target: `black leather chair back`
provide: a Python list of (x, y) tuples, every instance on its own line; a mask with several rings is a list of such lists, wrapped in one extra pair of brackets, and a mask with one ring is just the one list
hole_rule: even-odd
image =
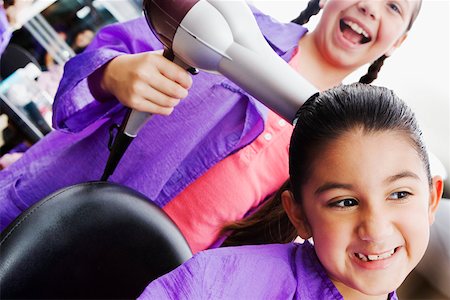
[(35, 64), (40, 69), (40, 65), (36, 58), (31, 55), (27, 50), (20, 46), (10, 43), (6, 48), (4, 52), (0, 56), (0, 79), (5, 79), (14, 72), (18, 69), (26, 66), (30, 62)]
[(29, 299), (133, 299), (140, 295), (149, 282), (177, 267), (193, 255), (184, 238), (170, 218), (158, 207), (148, 201), (146, 197), (129, 188), (106, 182), (91, 182), (76, 185), (60, 190), (40, 201), (23, 213), (1, 233), (0, 248), (0, 294), (2, 299), (16, 298)]

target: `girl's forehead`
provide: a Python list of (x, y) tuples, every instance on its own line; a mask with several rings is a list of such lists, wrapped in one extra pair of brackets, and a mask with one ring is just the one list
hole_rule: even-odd
[(422, 160), (406, 135), (399, 132), (384, 132), (364, 133), (355, 131), (345, 134), (331, 142), (318, 152), (312, 163), (308, 178), (302, 187), (303, 199), (308, 199), (314, 200), (323, 186), (339, 186), (349, 190), (361, 191), (377, 189), (380, 191), (392, 188), (392, 178), (413, 178), (414, 185), (424, 188), (428, 185), (427, 174)]
[(320, 177), (338, 177), (342, 174), (365, 174), (369, 176), (372, 174), (385, 174), (380, 176), (382, 176), (408, 169), (421, 174), (426, 178), (426, 171), (422, 159), (410, 138), (406, 133), (399, 131), (376, 131), (368, 132), (361, 128), (357, 128), (342, 134), (323, 146), (317, 154), (313, 163), (313, 172)]
[(387, 152), (391, 150), (394, 152), (399, 152), (403, 149), (408, 149), (415, 150), (408, 133), (398, 130), (368, 130), (362, 126), (358, 126), (341, 133), (324, 145), (323, 151), (325, 155), (337, 152), (347, 153), (358, 152), (364, 153), (365, 152), (374, 152), (374, 146), (378, 144), (379, 146), (378, 151), (383, 152)]

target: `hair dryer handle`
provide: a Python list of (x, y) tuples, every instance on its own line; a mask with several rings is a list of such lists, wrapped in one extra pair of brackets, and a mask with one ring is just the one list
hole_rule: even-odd
[[(143, 112), (132, 110), (127, 115), (124, 120), (122, 124), (123, 129), (124, 133), (131, 137), (135, 137), (144, 124), (149, 120), (152, 114), (147, 112)], [(172, 50), (166, 48), (163, 53), (164, 57), (172, 61), (193, 75), (198, 74), (199, 70), (187, 64), (182, 60), (175, 56)]]
[[(104, 170), (100, 181), (107, 181), (110, 176), (112, 175), (128, 147), (136, 136), (141, 127), (142, 127), (151, 116), (151, 114), (146, 112), (141, 112), (136, 110), (128, 109), (128, 110), (120, 126), (119, 130), (114, 137), (113, 132), (110, 128), (110, 141), (112, 140), (112, 143), (109, 148), (110, 150), (109, 156)], [(114, 128), (114, 124), (113, 126), (111, 128)]]
[[(114, 171), (128, 147), (139, 131), (147, 121), (151, 118), (152, 114), (147, 112), (143, 112), (132, 109), (129, 109), (121, 124), (119, 131), (116, 135), (110, 148), (110, 154), (103, 174), (101, 178), (102, 181), (106, 181), (112, 175)], [(163, 53), (163, 56), (186, 69), (192, 74), (197, 74), (198, 70), (191, 67), (175, 57), (170, 49), (166, 49)]]
[[(146, 112), (141, 112), (133, 109), (128, 111), (121, 125), (119, 132), (122, 132), (127, 135), (134, 138), (142, 127), (150, 118), (153, 114)], [(165, 48), (163, 54), (164, 57), (172, 61), (175, 59), (174, 55), (172, 50)]]

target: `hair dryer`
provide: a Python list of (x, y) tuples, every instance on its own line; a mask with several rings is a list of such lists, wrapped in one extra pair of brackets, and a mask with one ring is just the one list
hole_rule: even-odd
[[(311, 96), (319, 91), (303, 78), (276, 54), (264, 38), (250, 9), (244, 1), (200, 0), (144, 0), (144, 13), (150, 27), (165, 47), (164, 56), (188, 70), (196, 68), (209, 72), (220, 73), (241, 87), (258, 100), (287, 120), (292, 121), (298, 108)], [(149, 113), (132, 110), (125, 119), (114, 142), (104, 175), (101, 179), (106, 179), (112, 172), (126, 148), (142, 126), (151, 117)]]

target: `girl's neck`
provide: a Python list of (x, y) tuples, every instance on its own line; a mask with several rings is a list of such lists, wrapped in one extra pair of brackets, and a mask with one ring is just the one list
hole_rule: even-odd
[(306, 79), (314, 85), (320, 90), (325, 90), (341, 84), (345, 77), (356, 69), (343, 68), (329, 63), (322, 55), (314, 42), (312, 34), (309, 33), (299, 40), (299, 55), (297, 55), (296, 70)]

